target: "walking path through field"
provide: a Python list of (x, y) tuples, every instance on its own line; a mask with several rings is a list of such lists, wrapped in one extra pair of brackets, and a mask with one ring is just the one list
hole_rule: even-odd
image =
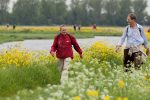
[[(13, 47), (18, 46), (23, 49), (26, 48), (24, 49), (35, 50), (45, 50), (49, 53), (50, 48), (53, 42), (53, 40), (26, 40), (24, 41), (16, 42), (12, 42), (1, 44), (0, 45), (0, 50), (3, 49), (8, 49)], [(79, 44), (82, 48), (87, 48), (89, 47), (94, 43), (98, 41), (100, 41), (105, 44), (109, 46), (111, 46), (115, 47), (117, 43), (118, 42), (120, 37), (108, 36), (97, 36), (93, 38), (79, 39), (77, 39), (77, 40)], [(66, 82), (68, 79), (68, 69), (66, 72), (66, 70), (62, 72), (61, 81), (62, 84)], [(65, 65), (65, 68), (69, 68), (69, 61), (66, 67)]]

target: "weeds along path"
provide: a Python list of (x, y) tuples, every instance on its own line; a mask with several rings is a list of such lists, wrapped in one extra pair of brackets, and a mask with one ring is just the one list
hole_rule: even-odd
[[(110, 46), (115, 47), (115, 46), (119, 40), (119, 37), (106, 37), (98, 36), (98, 37), (86, 39), (79, 39), (77, 40), (79, 44), (82, 48), (86, 48), (85, 49), (89, 47), (94, 43), (98, 41), (100, 41), (108, 46)], [(68, 79), (68, 70), (64, 70), (62, 73), (61, 80), (61, 84), (64, 84)], [(66, 64), (66, 66), (63, 66), (68, 69), (69, 68), (69, 64)]]

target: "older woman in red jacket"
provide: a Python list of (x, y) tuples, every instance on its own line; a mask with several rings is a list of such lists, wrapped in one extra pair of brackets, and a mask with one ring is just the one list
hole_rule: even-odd
[(64, 25), (60, 27), (60, 34), (56, 35), (54, 39), (54, 41), (51, 47), (50, 53), (53, 57), (54, 56), (56, 51), (56, 56), (58, 59), (58, 63), (59, 71), (62, 72), (64, 70), (69, 70), (66, 68), (64, 68), (70, 57), (71, 58), (73, 59), (73, 55), (72, 44), (74, 48), (79, 54), (81, 59), (82, 57), (82, 51), (77, 42), (75, 38), (75, 37), (68, 33), (67, 34), (67, 30), (65, 26)]

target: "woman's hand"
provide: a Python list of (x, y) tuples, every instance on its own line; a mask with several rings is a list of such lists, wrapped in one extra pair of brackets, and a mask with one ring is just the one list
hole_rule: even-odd
[(80, 55), (80, 59), (84, 58), (83, 57), (81, 53)]
[(50, 52), (50, 54), (54, 57), (55, 56), (55, 52)]

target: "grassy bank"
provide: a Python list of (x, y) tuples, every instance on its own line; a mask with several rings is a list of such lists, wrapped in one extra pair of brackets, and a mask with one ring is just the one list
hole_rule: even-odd
[[(6, 28), (5, 26), (0, 26), (0, 43), (14, 41), (21, 41), (27, 39), (53, 39), (55, 35), (59, 33), (59, 27), (42, 27), (42, 26), (40, 27), (36, 26), (38, 27), (31, 26), (33, 27), (25, 26), (27, 27), (23, 26), (19, 26), (14, 30), (10, 28)], [(82, 27), (80, 31), (74, 31), (72, 27), (68, 27), (68, 32), (72, 34), (77, 38), (90, 38), (96, 36), (120, 36), (122, 33), (123, 28), (119, 27), (97, 27), (97, 30), (93, 31), (91, 27)]]

